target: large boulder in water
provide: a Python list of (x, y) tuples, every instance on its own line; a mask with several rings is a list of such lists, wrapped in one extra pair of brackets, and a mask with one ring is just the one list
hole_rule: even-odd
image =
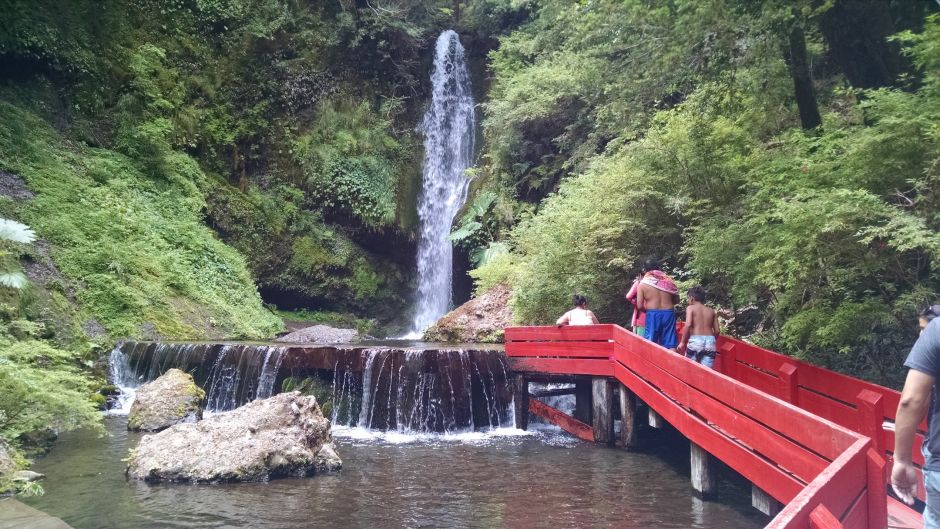
[(358, 331), (353, 329), (336, 328), (324, 325), (315, 325), (308, 327), (299, 329), (277, 338), (276, 341), (280, 342), (301, 343), (333, 344), (338, 343), (349, 343), (358, 341), (360, 337)]
[(153, 381), (143, 385), (139, 389), (128, 416), (128, 430), (158, 431), (180, 423), (189, 423), (201, 420), (206, 393), (196, 385), (191, 375), (178, 369), (171, 369)]
[(252, 402), (234, 410), (213, 415), (197, 423), (179, 424), (161, 432), (143, 437), (136, 449), (131, 450), (126, 474), (132, 478), (153, 481), (195, 482), (262, 481), (281, 476), (306, 476), (318, 472), (339, 469), (342, 464), (331, 442), (330, 423), (323, 415), (314, 397), (291, 392)]
[(468, 343), (501, 343), (504, 338), (504, 328), (512, 324), (512, 311), (510, 306), (511, 290), (506, 284), (498, 284), (447, 314), (424, 332), (423, 340), (433, 342)]

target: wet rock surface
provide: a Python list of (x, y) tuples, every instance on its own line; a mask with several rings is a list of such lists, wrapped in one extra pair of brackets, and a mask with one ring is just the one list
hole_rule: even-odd
[(291, 332), (276, 339), (280, 342), (329, 344), (340, 343), (350, 343), (359, 341), (360, 337), (358, 331), (353, 329), (336, 328), (324, 325), (315, 325)]
[(204, 391), (196, 385), (191, 375), (178, 369), (171, 369), (152, 382), (142, 385), (138, 390), (136, 399), (131, 407), (128, 419), (128, 430), (158, 431), (182, 423), (192, 423), (201, 419), (206, 395)]
[(234, 410), (213, 415), (197, 423), (179, 424), (161, 432), (142, 437), (138, 448), (131, 450), (126, 473), (130, 478), (151, 481), (199, 482), (262, 481), (285, 476), (306, 476), (319, 472), (339, 469), (342, 463), (331, 443), (330, 422), (323, 415), (314, 397), (291, 392), (252, 402)]
[(469, 301), (447, 314), (424, 332), (423, 340), (431, 342), (471, 343), (502, 343), (504, 334), (504, 328), (512, 324), (512, 311), (510, 305), (511, 291), (507, 285), (499, 284)]

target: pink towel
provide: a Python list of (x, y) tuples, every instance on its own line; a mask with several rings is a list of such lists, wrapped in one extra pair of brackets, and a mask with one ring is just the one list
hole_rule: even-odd
[(678, 289), (674, 281), (667, 275), (661, 271), (655, 270), (646, 273), (642, 281), (643, 283), (651, 286), (659, 290), (672, 294), (678, 294)]

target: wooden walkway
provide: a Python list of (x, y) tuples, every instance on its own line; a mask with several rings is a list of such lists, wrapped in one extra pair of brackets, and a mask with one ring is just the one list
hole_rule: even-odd
[[(551, 376), (583, 375), (592, 379), (589, 398), (610, 404), (613, 390), (619, 390), (622, 416), (621, 441), (628, 450), (634, 445), (637, 403), (648, 405), (651, 426), (663, 418), (692, 442), (693, 486), (701, 492), (707, 492), (697, 480), (696, 453), (704, 464), (715, 456), (754, 484), (755, 506), (762, 497), (766, 504), (781, 504), (781, 508), (766, 528), (846, 528), (923, 528), (920, 514), (886, 495), (893, 447), (892, 427), (900, 393), (727, 337), (720, 337), (715, 370), (707, 369), (615, 325), (553, 327), (515, 327), (506, 329), (506, 351), (516, 378), (517, 414), (527, 418), (526, 409), (544, 417), (584, 439), (612, 443), (613, 419), (595, 414), (594, 420), (568, 416), (536, 400), (528, 391), (528, 381)], [(927, 427), (922, 423), (918, 442)]]

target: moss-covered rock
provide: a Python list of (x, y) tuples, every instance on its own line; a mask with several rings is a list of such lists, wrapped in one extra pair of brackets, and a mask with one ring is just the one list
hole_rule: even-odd
[(191, 375), (177, 369), (171, 369), (157, 379), (140, 387), (137, 393), (136, 399), (132, 405), (128, 419), (128, 430), (156, 431), (164, 429), (179, 423), (189, 423), (201, 420), (206, 393), (196, 385)]

